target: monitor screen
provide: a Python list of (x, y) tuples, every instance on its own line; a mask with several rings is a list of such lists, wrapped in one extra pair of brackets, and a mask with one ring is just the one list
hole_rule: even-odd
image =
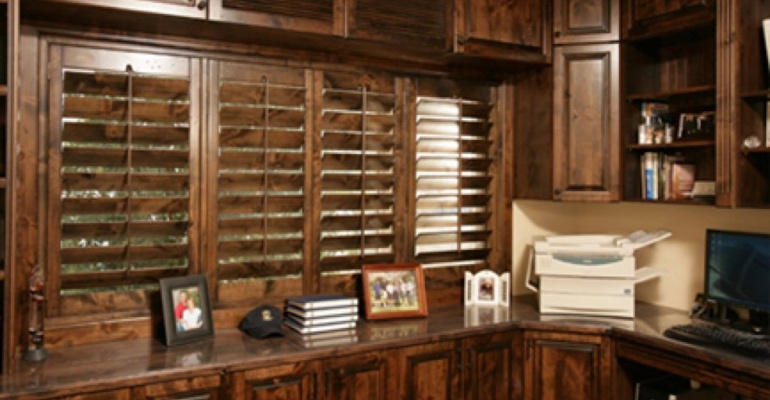
[(752, 310), (770, 313), (770, 234), (712, 230), (707, 230), (706, 237), (706, 259), (705, 294), (706, 298), (723, 304), (741, 307)]

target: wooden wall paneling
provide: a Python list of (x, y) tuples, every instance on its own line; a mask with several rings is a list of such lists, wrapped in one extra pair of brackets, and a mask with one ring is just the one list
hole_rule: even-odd
[(511, 88), (513, 99), (509, 111), (513, 133), (511, 154), (513, 154), (512, 167), (507, 169), (512, 175), (513, 197), (517, 199), (528, 199), (551, 200), (553, 195), (553, 168), (556, 163), (553, 153), (553, 83), (553, 69), (549, 67), (534, 70), (517, 72), (512, 79)]
[(19, 117), (13, 135), (9, 169), (8, 186), (13, 194), (9, 201), (8, 213), (13, 216), (10, 220), (8, 235), (9, 239), (8, 262), (6, 269), (6, 300), (4, 318), (4, 371), (9, 370), (17, 362), (29, 343), (27, 329), (29, 321), (28, 297), (29, 279), (36, 268), (42, 268), (39, 264), (39, 218), (41, 205), (37, 201), (40, 197), (37, 174), (43, 169), (38, 163), (40, 132), (46, 130), (39, 125), (44, 122), (42, 107), (37, 95), (40, 86), (44, 84), (38, 77), (45, 76), (45, 64), (39, 63), (37, 48), (40, 44), (35, 29), (25, 28), (20, 29), (18, 49), (19, 54), (18, 71), (26, 71), (32, 75), (20, 75), (26, 77), (24, 85), (13, 87), (17, 97)]

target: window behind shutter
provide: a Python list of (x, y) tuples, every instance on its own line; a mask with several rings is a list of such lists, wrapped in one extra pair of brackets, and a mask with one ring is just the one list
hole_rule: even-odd
[(322, 92), (321, 145), (321, 211), (320, 256), (322, 273), (346, 271), (357, 271), (363, 263), (392, 262), (394, 257), (394, 244), (395, 154), (397, 122), (395, 85), (394, 79), (383, 76), (370, 76), (360, 77), (353, 75), (325, 73)]
[(434, 266), (480, 265), (486, 266), (490, 245), (491, 192), (490, 188), (492, 159), (493, 155), (490, 138), (492, 125), (490, 114), (492, 106), (483, 96), (463, 97), (458, 93), (458, 97), (438, 96), (429, 91), (427, 95), (418, 92), (416, 111), (415, 177), (416, 181), (415, 257), (427, 267)]
[(218, 280), (223, 281), (250, 279), (272, 279), (302, 276), (304, 258), (305, 185), (306, 123), (306, 80), (304, 70), (233, 63), (221, 63), (219, 68), (218, 101), (218, 161), (217, 182), (218, 237), (217, 252)]
[(59, 251), (49, 251), (50, 275), (60, 275), (62, 295), (96, 292), (134, 290), (138, 285), (156, 282), (158, 277), (184, 272), (191, 266), (189, 225), (194, 214), (192, 207), (196, 195), (192, 194), (190, 156), (192, 151), (190, 114), (195, 102), (191, 97), (190, 59), (93, 49), (55, 48), (61, 50), (60, 64), (52, 67), (51, 94), (52, 112), (58, 115), (51, 129), (50, 185), (50, 221), (60, 221), (59, 226), (50, 226), (50, 236), (59, 247)]

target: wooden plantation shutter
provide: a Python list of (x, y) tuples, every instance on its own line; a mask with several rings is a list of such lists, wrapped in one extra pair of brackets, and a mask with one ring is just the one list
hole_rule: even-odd
[[(302, 277), (305, 259), (304, 242), (306, 179), (307, 91), (305, 70), (222, 62), (214, 70), (219, 78), (211, 93), (216, 102), (218, 135), (216, 180), (217, 240), (216, 264), (219, 283), (256, 280), (264, 283), (273, 280), (298, 279)], [(295, 288), (301, 290), (301, 279)]]
[[(49, 301), (54, 314), (76, 314), (97, 311), (147, 308), (143, 296), (114, 296), (110, 294), (135, 290), (149, 284), (153, 287), (159, 277), (187, 273), (194, 261), (192, 253), (196, 238), (189, 228), (195, 217), (197, 168), (190, 162), (198, 148), (191, 116), (196, 110), (195, 83), (190, 79), (196, 64), (187, 58), (104, 50), (53, 46), (51, 50), (50, 92), (52, 123), (50, 127), (49, 234), (51, 248), (49, 252)], [(103, 300), (82, 301), (82, 297), (94, 297), (105, 293)]]
[(488, 90), (470, 89), (455, 87), (450, 90), (437, 86), (424, 84), (419, 86), (416, 101), (415, 164), (415, 258), (427, 267), (468, 266), (487, 267), (490, 248), (492, 197), (491, 181), (493, 160), (492, 137), (492, 106)]
[(340, 73), (323, 73), (323, 80), (320, 130), (321, 154), (320, 266), (322, 274), (341, 271), (356, 272), (363, 263), (393, 262), (394, 258), (394, 217), (396, 186), (397, 99), (395, 81), (392, 77), (368, 75), (362, 76)]

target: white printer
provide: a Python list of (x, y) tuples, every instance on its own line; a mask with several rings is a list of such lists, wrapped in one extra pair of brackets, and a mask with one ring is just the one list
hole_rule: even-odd
[(637, 269), (634, 254), (636, 250), (672, 236), (670, 232), (661, 230), (647, 232), (639, 230), (627, 236), (603, 235), (584, 235), (550, 236), (534, 242), (534, 250), (527, 273), (527, 287), (538, 293), (540, 313), (545, 314), (565, 314), (588, 315), (632, 318), (634, 314), (634, 288), (636, 284), (661, 276), (661, 270), (650, 267)]

